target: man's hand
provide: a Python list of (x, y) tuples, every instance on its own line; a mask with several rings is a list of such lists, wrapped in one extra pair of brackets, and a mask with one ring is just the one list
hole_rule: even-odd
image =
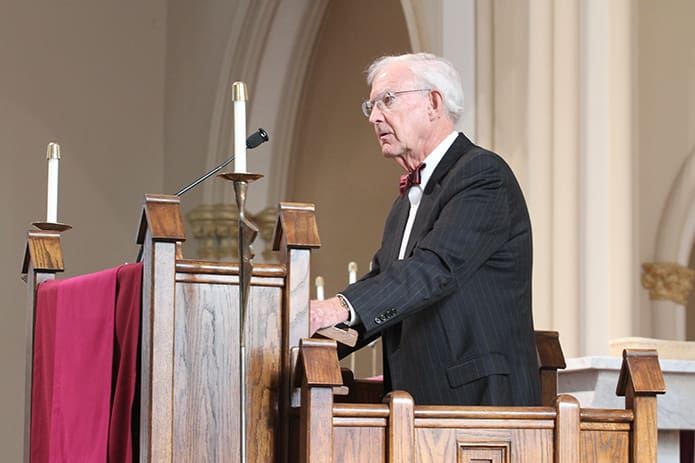
[(330, 326), (347, 321), (349, 317), (349, 313), (341, 304), (337, 296), (329, 299), (320, 301), (318, 300), (310, 300), (310, 335), (313, 335), (318, 329)]

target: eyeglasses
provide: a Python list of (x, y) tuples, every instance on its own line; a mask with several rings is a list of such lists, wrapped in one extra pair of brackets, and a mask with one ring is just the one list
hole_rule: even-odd
[(360, 106), (365, 117), (369, 118), (375, 106), (381, 110), (388, 109), (393, 105), (397, 98), (397, 95), (418, 92), (428, 92), (432, 90), (428, 88), (418, 89), (398, 91), (392, 92), (388, 91), (378, 95), (373, 100), (364, 100)]

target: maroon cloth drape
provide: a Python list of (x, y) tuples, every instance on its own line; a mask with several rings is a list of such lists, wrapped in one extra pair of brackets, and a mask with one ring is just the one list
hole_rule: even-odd
[(141, 264), (119, 266), (117, 277), (117, 293), (115, 323), (115, 335), (113, 372), (114, 384), (109, 433), (109, 463), (133, 462), (139, 456), (132, 451), (137, 448), (139, 433), (139, 409), (136, 394), (138, 390), (138, 363), (140, 326), (142, 268)]
[(37, 290), (32, 396), (31, 459), (32, 463), (55, 462), (131, 462), (133, 457), (133, 409), (136, 390), (142, 264), (133, 264), (64, 280), (53, 280), (42, 283)]

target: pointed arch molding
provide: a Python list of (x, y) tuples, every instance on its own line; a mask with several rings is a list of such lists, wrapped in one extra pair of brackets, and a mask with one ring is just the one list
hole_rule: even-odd
[[(263, 50), (274, 15), (280, 0), (258, 0), (253, 3), (241, 1), (236, 4), (235, 20), (231, 26), (222, 62), (213, 108), (206, 160), (206, 165), (211, 168), (227, 157), (230, 149), (233, 145), (233, 106), (230, 95), (233, 82), (238, 80), (247, 81), (255, 77), (259, 68)], [(208, 182), (204, 187), (204, 203), (210, 204), (217, 199), (214, 193), (216, 182)], [(255, 89), (251, 88), (251, 96)]]
[[(210, 167), (217, 165), (227, 157), (233, 145), (233, 105), (230, 97), (232, 84), (236, 81), (271, 83), (282, 90), (279, 98), (273, 107), (261, 109), (264, 118), (272, 118), (275, 122), (265, 124), (272, 125), (271, 139), (278, 142), (270, 144), (272, 162), (267, 173), (265, 203), (275, 204), (285, 193), (289, 161), (295, 130), (295, 122), (303, 84), (318, 32), (329, 0), (303, 0), (288, 2), (277, 0), (256, 0), (252, 2), (238, 2), (237, 17), (242, 17), (241, 25), (234, 24), (230, 32), (221, 70), (213, 108), (206, 163)], [(205, 185), (204, 202), (210, 205), (229, 196), (228, 187), (217, 182), (210, 182)], [(277, 55), (290, 57), (285, 68), (262, 65), (264, 60)], [(289, 33), (287, 40), (272, 40), (273, 27), (284, 31), (298, 31), (291, 40)], [(249, 101), (256, 101), (259, 85), (249, 86)], [(251, 103), (248, 108), (247, 120), (251, 120), (255, 109)], [(303, 13), (288, 15), (287, 7)], [(288, 25), (287, 21), (296, 22)]]
[[(672, 187), (660, 221), (657, 238), (655, 257), (655, 262), (675, 262), (687, 268), (692, 249), (695, 242), (695, 148), (693, 148), (684, 163)], [(652, 301), (652, 318), (654, 322), (656, 337), (671, 339), (686, 339), (683, 325), (685, 314), (684, 306), (668, 301)]]
[[(259, 119), (266, 121), (272, 118), (271, 129), (270, 159), (266, 179), (265, 204), (275, 204), (286, 195), (288, 169), (297, 129), (296, 124), (305, 79), (325, 12), (330, 0), (295, 0), (288, 2), (277, 0), (238, 0), (235, 19), (231, 26), (221, 68), (212, 114), (206, 160), (206, 167), (211, 168), (227, 158), (233, 145), (233, 106), (230, 98), (232, 82), (239, 80), (254, 83), (273, 83), (281, 90), (277, 102), (271, 107), (262, 108)], [(426, 47), (423, 41), (428, 42), (434, 39), (424, 32), (430, 15), (426, 15), (428, 3), (418, 0), (401, 0), (412, 48), (416, 51)], [(210, 204), (221, 201), (231, 194), (230, 186), (216, 182), (208, 182), (203, 187), (203, 203)], [(289, 56), (286, 66), (280, 68), (264, 65), (264, 61), (280, 55)], [(285, 31), (297, 31), (294, 35), (288, 34), (281, 40), (273, 40), (275, 29)], [(249, 86), (249, 100), (255, 103), (259, 85)], [(248, 106), (247, 121), (252, 119), (256, 107), (253, 103)], [(441, 10), (441, 0), (436, 2)]]
[(417, 19), (419, 18), (418, 11), (424, 7), (420, 1), (416, 0), (401, 0), (401, 3), (408, 31), (412, 50), (415, 52), (423, 51), (426, 49), (421, 42), (421, 36), (423, 35), (420, 30), (422, 26)]

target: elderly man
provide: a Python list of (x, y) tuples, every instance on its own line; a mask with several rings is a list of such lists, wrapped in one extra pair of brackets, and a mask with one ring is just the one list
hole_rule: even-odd
[(369, 66), (367, 80), (372, 92), (361, 108), (373, 126), (384, 157), (393, 159), (408, 172), (401, 177), (400, 191), (387, 218), (381, 246), (373, 258), (372, 270), (337, 296), (323, 301), (310, 301), (310, 330), (345, 322), (361, 331), (361, 346), (382, 335), (385, 390), (407, 390), (419, 404), (501, 405), (540, 405), (540, 388), (531, 305), (531, 277), (532, 259), (531, 230), (526, 204), (514, 174), (501, 157), (476, 145), (454, 129), (463, 107), (463, 93), (459, 75), (450, 62), (427, 53), (382, 57)]

